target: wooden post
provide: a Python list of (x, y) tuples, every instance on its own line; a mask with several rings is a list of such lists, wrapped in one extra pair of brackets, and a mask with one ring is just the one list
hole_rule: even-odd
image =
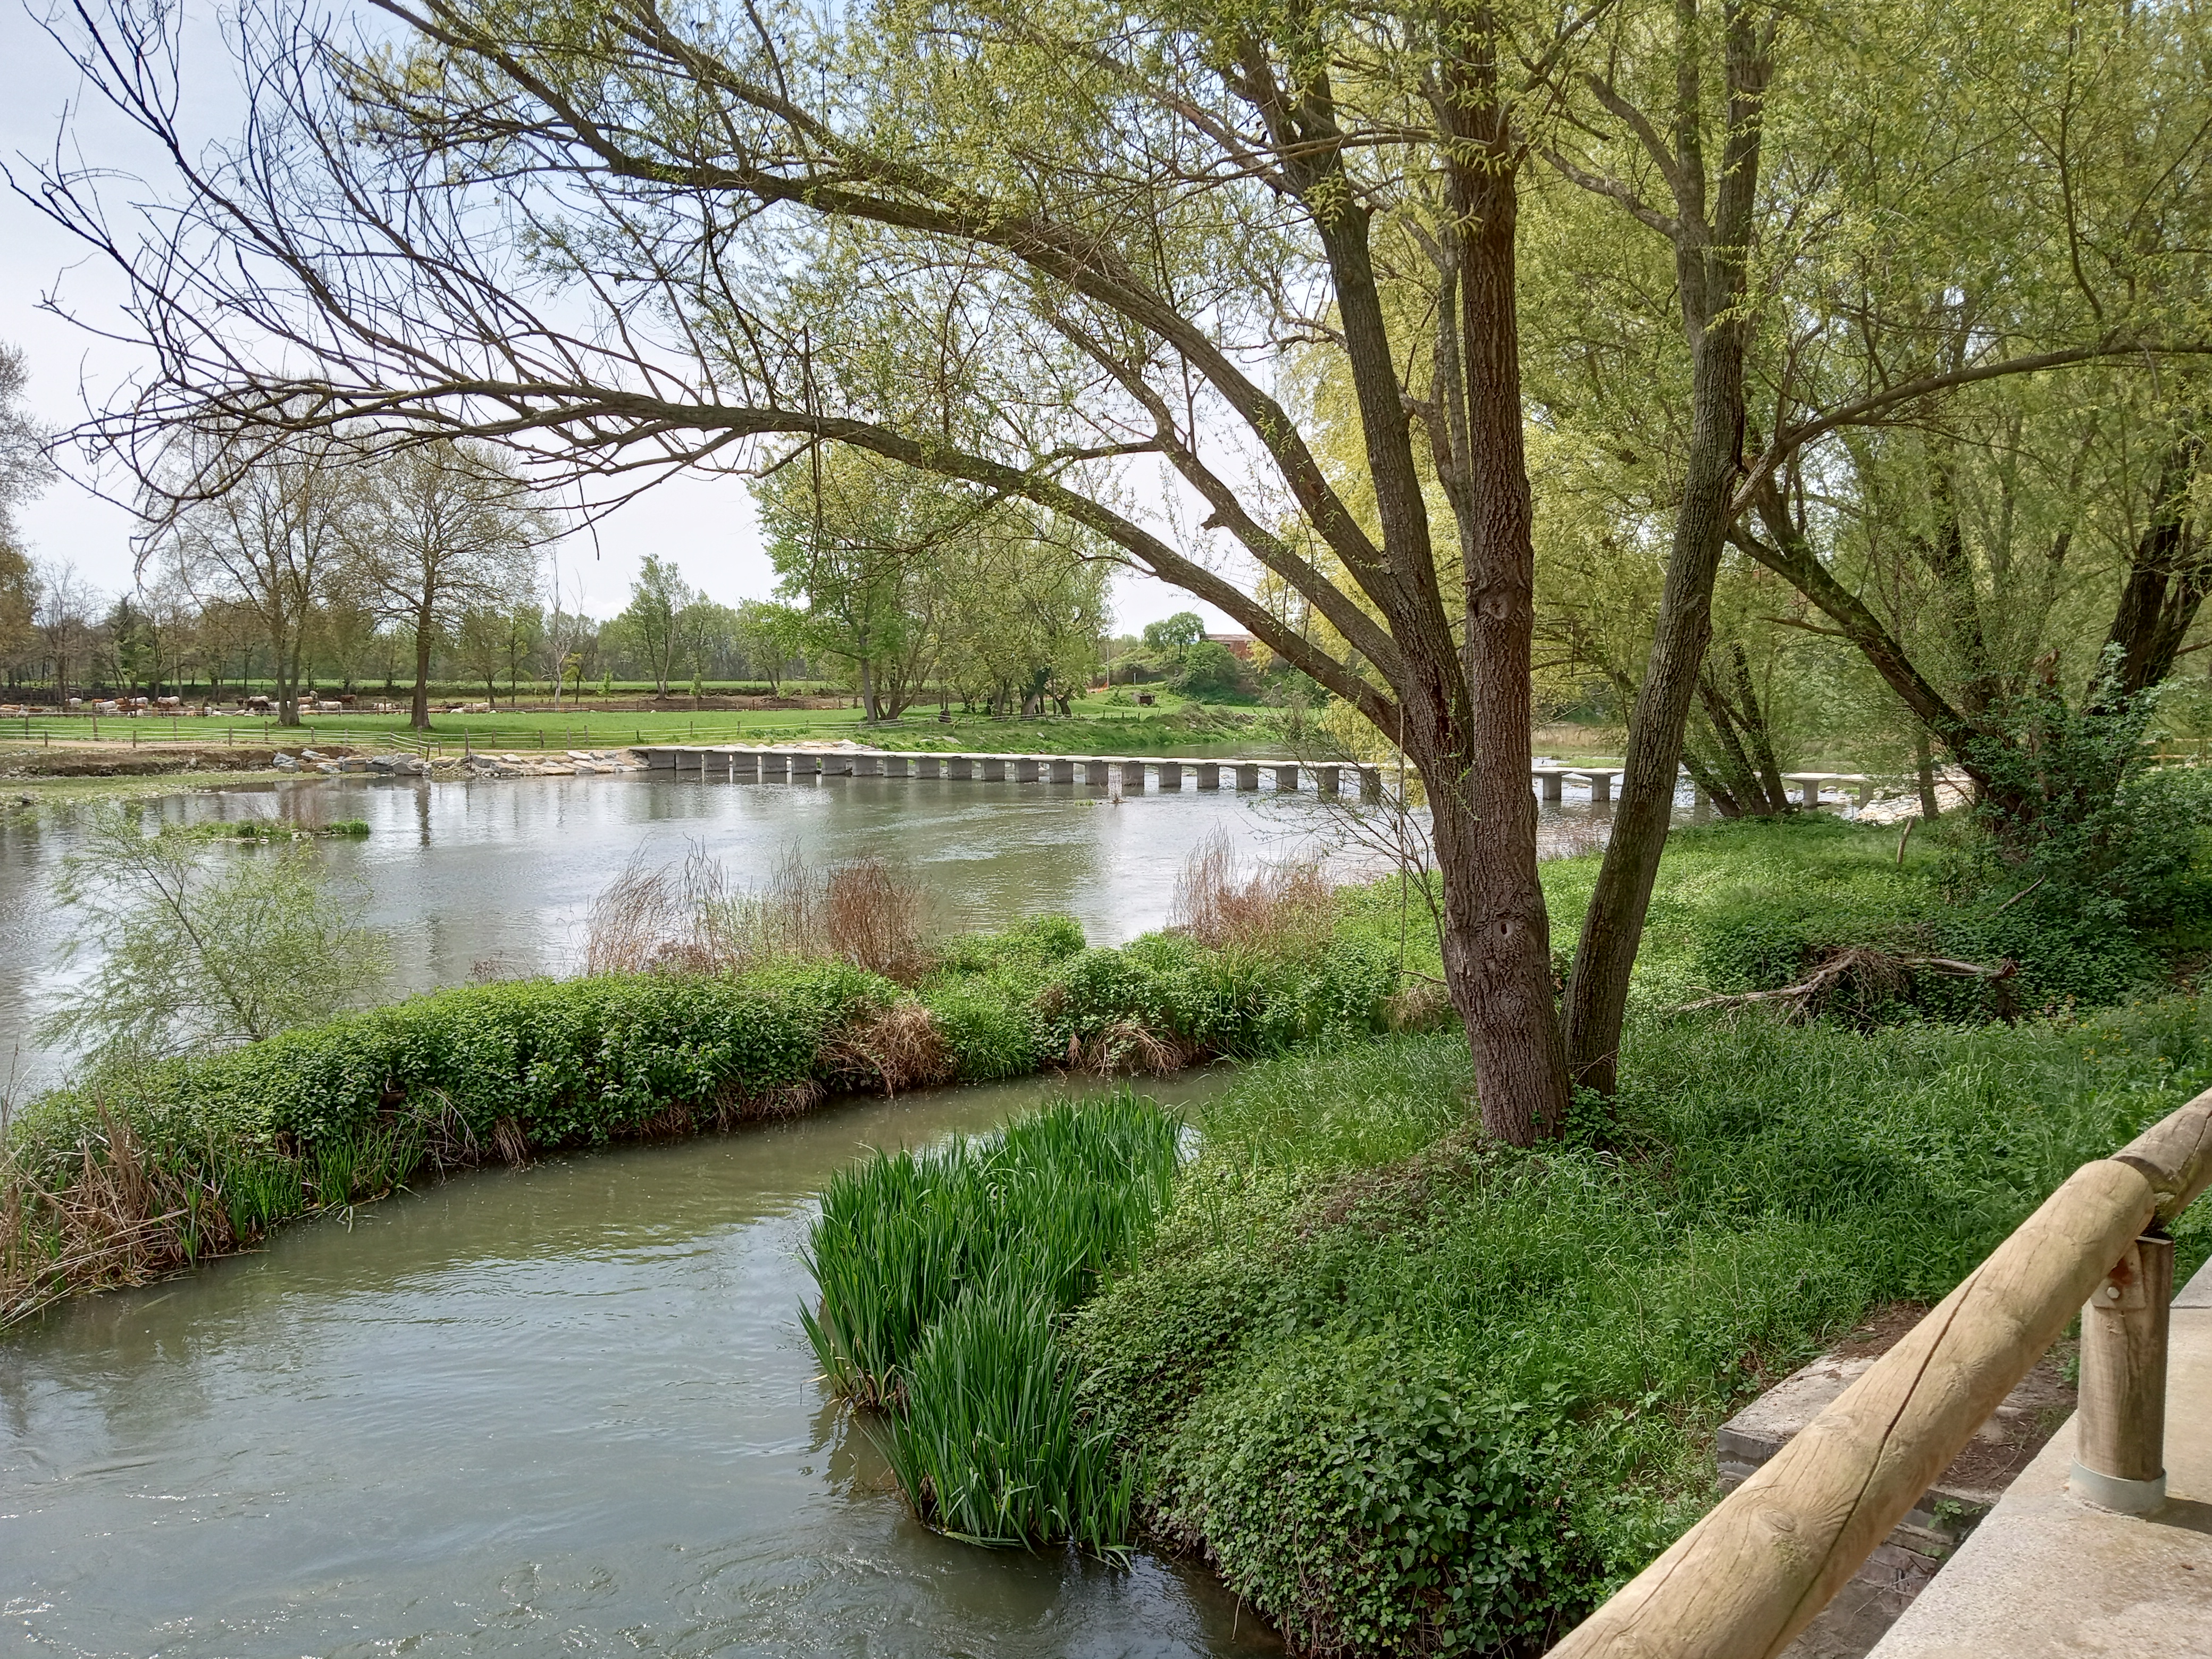
[(2148, 1234), (2135, 1240), (2091, 1296), (2082, 1312), (2076, 1456), (2069, 1474), (2069, 1491), (2086, 1502), (2124, 1513), (2145, 1514), (2163, 1505), (2166, 1493), (2163, 1449), (2169, 1316), (2173, 1270), (2172, 1241)]

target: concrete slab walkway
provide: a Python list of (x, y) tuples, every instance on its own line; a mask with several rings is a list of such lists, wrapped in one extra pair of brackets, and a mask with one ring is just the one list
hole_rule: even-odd
[(2062, 1427), (1961, 1547), (1873, 1649), (1870, 1659), (2033, 1659), (2087, 1656), (2129, 1659), (2212, 1655), (2212, 1263), (2175, 1297), (2171, 1316), (2165, 1452), (2169, 1501), (2151, 1516), (2127, 1516), (2095, 1508), (2069, 1494), (2066, 1478), (2075, 1449), (2075, 1422)]

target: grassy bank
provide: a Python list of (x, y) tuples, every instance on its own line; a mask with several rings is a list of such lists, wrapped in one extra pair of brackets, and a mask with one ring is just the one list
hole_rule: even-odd
[(28, 1105), (8, 1128), (0, 1182), (0, 1320), (72, 1291), (133, 1282), (254, 1243), (290, 1217), (364, 1201), (434, 1169), (638, 1136), (668, 1135), (804, 1109), (825, 1093), (1006, 1079), (1060, 1066), (1102, 1072), (1169, 1068), (1206, 1058), (1274, 1053), (1324, 1033), (1375, 1030), (1389, 1020), (1398, 985), (1394, 945), (1357, 917), (1331, 918), (1318, 931), (1266, 943), (1208, 947), (1184, 936), (1153, 935), (1117, 949), (1087, 949), (1075, 922), (1048, 917), (1000, 934), (958, 939), (898, 969), (904, 984), (843, 961), (782, 961), (729, 973), (649, 972), (475, 985), (334, 1019), (218, 1054), (112, 1068)]
[(372, 747), (383, 741), (529, 751), (651, 744), (854, 741), (893, 748), (948, 748), (980, 752), (1055, 752), (1107, 755), (1226, 753), (1240, 746), (1269, 748), (1286, 740), (1277, 709), (1206, 704), (1161, 691), (1152, 706), (1138, 705), (1127, 692), (1079, 697), (1069, 716), (1051, 713), (1028, 719), (994, 719), (962, 714), (941, 722), (934, 704), (912, 710), (897, 721), (871, 725), (853, 708), (688, 708), (682, 704), (651, 708), (499, 708), (487, 713), (433, 713), (427, 732), (413, 731), (405, 714), (308, 714), (298, 727), (284, 727), (266, 718), (219, 714), (207, 719), (41, 714), (0, 721), (0, 773), (13, 752), (32, 765), (45, 752), (100, 738), (104, 747), (134, 753), (147, 765), (161, 748), (175, 745), (287, 747), (343, 743)]
[[(1658, 1552), (1716, 1498), (1712, 1432), (1730, 1412), (1882, 1304), (1937, 1300), (2069, 1175), (2212, 1082), (2212, 1010), (2186, 990), (2204, 907), (2185, 881), (2135, 927), (2096, 927), (1965, 878), (1958, 841), (1900, 848), (1895, 834), (1815, 819), (1689, 831), (1670, 842), (1638, 973), (1617, 1101), (1582, 1097), (1564, 1140), (1523, 1152), (1484, 1141), (1473, 1126), (1468, 1051), (1457, 1032), (1321, 1043), (1244, 1067), (1200, 1116), (1200, 1150), (1091, 1296), (1051, 1328), (1072, 1422), (1042, 1440), (1115, 1452), (1054, 1535), (1100, 1547), (1141, 1539), (1203, 1557), (1302, 1653), (1536, 1653)], [(957, 1460), (908, 1491), (926, 1517), (946, 1486), (1020, 1492), (1049, 1470)], [(1596, 866), (1593, 858), (1546, 867), (1558, 943), (1570, 945)], [(979, 1299), (966, 1324), (965, 1394), (993, 1397), (989, 1344), (967, 1326), (1013, 1328)], [(1782, 988), (1842, 962), (1824, 996), (1684, 1012), (1682, 1004)], [(2185, 1273), (2212, 1254), (2212, 1218), (2200, 1209), (2179, 1231)], [(1004, 1392), (1035, 1399), (1039, 1344), (1030, 1344)], [(1994, 970), (1964, 979), (1921, 964), (1941, 952)], [(872, 1279), (824, 1287), (826, 1308), (865, 1300)], [(1097, 1204), (1127, 1202), (1125, 1176), (1092, 1177)], [(1389, 888), (1350, 896), (1355, 913), (1389, 912)], [(928, 1182), (907, 1182), (906, 1200), (926, 1208)]]
[[(1540, 1152), (1516, 1152), (1473, 1138), (1462, 1104), (1472, 1083), (1464, 1046), (1447, 1036), (1400, 1038), (1249, 1066), (1203, 1114), (1204, 1146), (1141, 1263), (1079, 1311), (1070, 1338), (1083, 1394), (1131, 1462), (1144, 1526), (1166, 1545), (1200, 1553), (1300, 1650), (1380, 1655), (1537, 1650), (1650, 1559), (1716, 1498), (1711, 1435), (1729, 1412), (1884, 1302), (1938, 1299), (2079, 1163), (2109, 1151), (2212, 1080), (2212, 1008), (2181, 996), (2093, 1018), (2001, 1026), (1902, 1024), (1866, 1033), (1750, 1017), (1638, 1021), (1626, 1053), (1620, 1121)], [(2212, 1252), (2212, 1225), (2198, 1212), (2180, 1231), (2184, 1272)]]

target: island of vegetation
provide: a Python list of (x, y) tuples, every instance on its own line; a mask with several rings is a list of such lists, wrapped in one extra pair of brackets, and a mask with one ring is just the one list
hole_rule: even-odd
[[(468, 985), (377, 1006), (379, 943), (322, 838), (254, 825), (218, 839), (109, 806), (63, 878), (100, 982), (56, 1000), (46, 1030), (86, 1057), (67, 1085), (9, 1109), (0, 1176), (0, 1318), (180, 1269), (448, 1169), (802, 1112), (830, 1095), (1058, 1073), (1103, 1082), (978, 1139), (864, 1159), (820, 1195), (806, 1339), (925, 1523), (980, 1546), (1194, 1553), (1304, 1654), (1534, 1654), (1660, 1553), (1715, 1498), (1711, 1440), (1724, 1413), (1873, 1310), (1942, 1297), (2057, 1183), (2212, 1080), (2200, 981), (2212, 951), (2209, 428), (2212, 18), (2191, 7), (1719, 3), (732, 7), (389, 3), (374, 30), (247, 0), (224, 35), (251, 123), (210, 136), (179, 12), (113, 1), (58, 12), (52, 38), (155, 163), (126, 185), (67, 134), (21, 191), (129, 299), (106, 331), (144, 355), (63, 434), (28, 417), (22, 355), (0, 351), (0, 505), (76, 455), (131, 494), (140, 580), (110, 599), (0, 535), (0, 726), (15, 772), (193, 739), (195, 767), (319, 742), (407, 756), (411, 788), (452, 751), (778, 741), (1128, 754), (1276, 747), (1392, 775), (1337, 826), (1377, 863), (1337, 887), (1314, 864), (1241, 871), (1219, 847), (1193, 862), (1165, 929), (1109, 949), (1050, 915), (981, 937), (926, 938), (896, 864), (626, 872), (601, 895), (580, 975)], [(693, 584), (708, 550), (653, 546), (617, 614), (587, 617), (557, 532), (673, 477), (746, 490), (775, 591), (725, 605)], [(1617, 761), (1618, 799), (1548, 843), (1531, 769), (1543, 756)], [(1220, 1061), (1234, 1074), (1187, 1118), (1145, 1097), (1139, 1078)], [(1109, 639), (1113, 583), (1128, 577), (1193, 605)], [(1884, 797), (1844, 823), (1809, 792), (1843, 775)], [(2203, 1206), (2175, 1226), (2184, 1272), (2207, 1252)]]

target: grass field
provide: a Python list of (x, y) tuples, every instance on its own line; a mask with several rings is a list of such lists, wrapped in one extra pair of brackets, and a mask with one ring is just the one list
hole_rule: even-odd
[[(524, 708), (483, 714), (434, 714), (427, 732), (412, 732), (404, 714), (313, 714), (295, 729), (259, 718), (32, 714), (0, 719), (0, 753), (12, 747), (89, 743), (232, 744), (458, 750), (552, 750), (675, 743), (761, 744), (848, 740), (895, 750), (1199, 757), (1284, 753), (1300, 748), (1274, 708), (1199, 703), (1162, 691), (1151, 708), (1108, 702), (1103, 696), (1078, 699), (1073, 715), (1011, 720), (960, 715), (941, 723), (933, 706), (912, 712), (899, 721), (868, 726), (855, 709), (602, 711)], [(1619, 733), (1597, 728), (1549, 727), (1534, 734), (1537, 749), (1569, 763), (1607, 761)]]
[(0, 747), (73, 743), (272, 744), (280, 746), (335, 745), (551, 750), (677, 743), (758, 743), (850, 740), (892, 748), (1104, 754), (1195, 753), (1279, 747), (1284, 740), (1273, 710), (1202, 706), (1163, 694), (1155, 708), (1109, 706), (1101, 699), (1079, 701), (1075, 715), (1007, 720), (963, 716), (941, 723), (933, 707), (891, 723), (867, 725), (854, 709), (682, 710), (605, 712), (525, 708), (481, 714), (434, 714), (428, 732), (413, 732), (404, 714), (310, 714), (301, 727), (286, 728), (270, 720), (229, 717), (33, 715), (0, 720)]

